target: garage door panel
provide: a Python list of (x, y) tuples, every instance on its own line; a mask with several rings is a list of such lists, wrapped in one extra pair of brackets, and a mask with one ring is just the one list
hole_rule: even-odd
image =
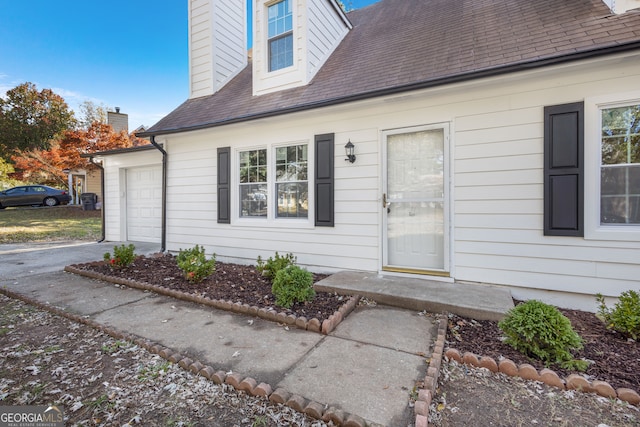
[(128, 169), (127, 174), (127, 239), (131, 241), (150, 242), (159, 243), (161, 240), (161, 217), (162, 189), (161, 168), (159, 164), (156, 166), (151, 166)]

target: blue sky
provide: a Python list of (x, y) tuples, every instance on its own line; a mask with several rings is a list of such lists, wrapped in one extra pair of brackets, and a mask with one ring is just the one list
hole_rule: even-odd
[[(88, 100), (111, 109), (118, 107), (129, 116), (129, 127), (132, 131), (140, 125), (151, 126), (188, 98), (188, 71), (187, 0), (172, 0), (161, 2), (154, 0), (112, 0), (108, 2), (98, 2), (90, 0), (36, 0), (22, 1), (0, 0), (0, 97), (8, 90), (27, 81), (36, 84), (38, 89), (49, 88), (64, 98), (72, 109), (76, 110), (83, 101)], [(348, 9), (357, 9), (373, 3), (377, 0), (343, 0)]]

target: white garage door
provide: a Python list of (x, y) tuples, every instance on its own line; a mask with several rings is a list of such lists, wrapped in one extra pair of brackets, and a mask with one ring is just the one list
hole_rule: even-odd
[(126, 197), (127, 211), (127, 240), (132, 241), (161, 243), (161, 221), (162, 199), (162, 174), (161, 165), (127, 169), (126, 175), (127, 187)]

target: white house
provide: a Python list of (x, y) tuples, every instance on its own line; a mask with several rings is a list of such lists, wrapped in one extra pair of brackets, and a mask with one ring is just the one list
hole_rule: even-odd
[[(334, 0), (254, 0), (252, 16), (247, 17), (244, 0), (189, 0), (190, 98), (144, 133), (159, 149), (104, 154), (106, 235), (108, 240), (151, 240), (170, 252), (200, 244), (220, 260), (253, 263), (259, 255), (293, 252), (301, 263), (316, 271), (360, 270), (441, 280), (509, 286), (515, 298), (539, 298), (560, 305), (594, 309), (593, 293), (615, 296), (628, 289), (640, 290), (640, 11), (640, 1), (470, 0), (385, 0), (345, 14)], [(246, 47), (248, 18), (253, 21), (253, 50), (249, 59)], [(131, 193), (148, 195), (142, 203)], [(354, 145), (350, 160), (344, 147)]]

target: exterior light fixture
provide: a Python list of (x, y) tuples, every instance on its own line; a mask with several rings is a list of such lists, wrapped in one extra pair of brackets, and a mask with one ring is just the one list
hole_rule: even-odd
[(349, 161), (350, 163), (354, 163), (356, 159), (354, 152), (355, 145), (349, 140), (347, 144), (345, 146), (346, 157), (345, 161)]

